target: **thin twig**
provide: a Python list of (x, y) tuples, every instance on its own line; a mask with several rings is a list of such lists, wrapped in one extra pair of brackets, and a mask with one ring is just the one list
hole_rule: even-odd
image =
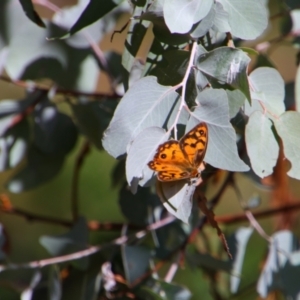
[[(91, 98), (96, 98), (97, 100), (105, 98), (106, 99), (115, 99), (117, 100), (123, 96), (121, 94), (115, 93), (110, 94), (106, 93), (92, 93), (80, 91), (66, 89), (58, 87), (56, 90), (56, 94), (62, 94), (65, 96), (83, 96)], [(31, 82), (29, 83), (25, 81), (19, 80), (14, 81), (7, 77), (2, 75), (0, 75), (0, 80), (10, 83), (23, 88), (32, 90), (49, 92), (50, 91), (52, 87), (44, 86), (43, 85)]]
[(234, 180), (233, 182), (232, 180), (231, 185), (235, 192), (242, 208), (244, 209), (245, 213), (245, 214), (251, 225), (260, 235), (268, 241), (270, 242), (271, 241), (271, 237), (267, 235), (267, 234), (257, 221), (252, 213), (248, 208), (247, 210), (247, 205), (242, 194), (240, 190), (236, 184)]
[(163, 227), (171, 223), (176, 219), (172, 216), (169, 216), (164, 219), (158, 221), (146, 227), (146, 229), (138, 232), (134, 234), (127, 236), (122, 236), (108, 243), (106, 243), (101, 246), (92, 246), (84, 250), (65, 255), (55, 257), (41, 260), (18, 264), (12, 264), (14, 263), (4, 265), (4, 264), (0, 265), (0, 272), (7, 270), (14, 270), (22, 268), (30, 269), (41, 268), (50, 265), (55, 264), (62, 263), (83, 258), (91, 255), (115, 245), (119, 246), (124, 244), (135, 239), (139, 239), (144, 236), (150, 231)]
[[(256, 219), (261, 218), (270, 217), (274, 216), (278, 214), (282, 214), (284, 212), (292, 211), (300, 209), (300, 201), (298, 202), (294, 202), (287, 205), (286, 204), (273, 208), (263, 210), (255, 212), (252, 212), (253, 216), (255, 216)], [(233, 224), (243, 222), (247, 220), (248, 220), (247, 216), (243, 213), (239, 214), (224, 216), (217, 216), (216, 219), (217, 222), (225, 224)]]

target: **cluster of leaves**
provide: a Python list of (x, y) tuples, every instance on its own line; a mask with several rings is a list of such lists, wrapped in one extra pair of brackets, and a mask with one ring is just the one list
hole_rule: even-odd
[[(138, 299), (189, 299), (192, 295), (186, 288), (166, 280), (159, 280), (154, 267), (151, 271), (149, 266), (158, 260), (170, 260), (180, 249), (184, 252), (187, 264), (199, 267), (214, 275), (221, 271), (230, 272), (230, 293), (238, 293), (242, 282), (236, 275), (242, 273), (247, 256), (247, 249), (253, 230), (249, 228), (239, 228), (227, 241), (234, 260), (218, 258), (202, 252), (194, 245), (188, 246), (192, 233), (202, 228), (205, 220), (193, 199), (196, 187), (189, 182), (162, 183), (158, 187), (163, 207), (151, 187), (156, 176), (147, 166), (158, 146), (172, 136), (177, 139), (201, 121), (208, 125), (208, 146), (204, 161), (213, 168), (236, 172), (252, 172), (261, 179), (271, 174), (279, 156), (279, 140), (283, 143), (284, 154), (291, 164), (289, 176), (300, 180), (300, 140), (299, 136), (300, 114), (296, 111), (287, 111), (284, 102), (284, 83), (280, 75), (266, 59), (249, 74), (250, 55), (261, 57), (255, 50), (237, 47), (242, 40), (252, 40), (263, 34), (268, 24), (268, 10), (265, 1), (209, 0), (181, 0), (131, 1), (131, 8), (126, 1), (108, 0), (81, 0), (76, 5), (56, 11), (51, 20), (41, 20), (30, 0), (4, 0), (0, 4), (0, 71), (5, 71), (12, 81), (28, 82), (25, 99), (8, 99), (0, 101), (0, 171), (15, 168), (26, 158), (26, 162), (5, 185), (9, 191), (19, 193), (34, 188), (55, 176), (61, 168), (65, 158), (75, 146), (79, 131), (100, 150), (104, 149), (117, 160), (126, 157), (126, 183), (120, 184), (119, 203), (123, 214), (133, 224), (148, 229), (113, 241), (101, 247), (88, 247), (88, 229), (86, 220), (79, 219), (70, 232), (58, 237), (43, 236), (40, 242), (54, 258), (50, 261), (26, 265), (37, 270), (29, 286), (22, 294), (23, 299), (30, 299), (36, 295), (50, 294), (52, 300), (62, 298), (61, 275), (55, 263), (72, 261), (71, 267), (84, 273), (80, 292), (84, 299), (96, 299), (100, 293), (117, 298), (134, 297)], [(283, 230), (270, 238), (269, 255), (257, 285), (257, 291), (263, 298), (274, 288), (295, 299), (300, 293), (297, 283), (291, 280), (299, 271), (299, 253), (291, 233)], [(98, 44), (106, 33), (113, 29), (119, 16), (125, 12), (132, 14), (122, 57), (112, 52), (99, 54)], [(99, 70), (109, 75), (112, 95), (94, 95)], [(144, 64), (135, 59), (146, 34), (152, 28), (153, 40)], [(283, 10), (294, 22), (283, 34), (299, 32), (297, 25), (299, 14), (290, 1), (291, 11)], [(52, 80), (54, 88), (48, 89), (28, 80), (46, 80)], [(124, 160), (116, 167), (114, 181), (119, 180)], [(39, 267), (51, 265), (50, 274), (41, 274)], [(61, 109), (57, 93), (64, 95), (65, 110)], [(121, 83), (126, 92), (117, 105)], [(42, 283), (44, 278), (49, 278), (50, 285), (45, 289)], [(85, 257), (99, 251), (96, 257)], [(177, 218), (166, 217), (168, 212)], [(203, 177), (208, 178), (210, 174), (204, 172)]]

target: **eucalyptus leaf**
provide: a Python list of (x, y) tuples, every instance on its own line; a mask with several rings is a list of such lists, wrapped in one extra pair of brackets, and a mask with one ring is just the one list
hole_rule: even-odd
[(257, 112), (252, 113), (249, 119), (246, 127), (245, 136), (247, 148), (247, 152), (251, 161), (251, 165), (254, 171), (259, 177), (263, 178), (273, 173), (273, 169), (276, 165), (279, 153), (279, 146), (272, 131), (272, 123), (268, 117), (260, 111), (255, 111)]
[(150, 258), (152, 257), (150, 249), (147, 248), (143, 246), (136, 245), (136, 246), (125, 245), (123, 246), (122, 247), (122, 255), (124, 268), (125, 272), (126, 280), (129, 284), (133, 284), (136, 280), (138, 280), (149, 270), (150, 264)]
[(59, 269), (57, 265), (52, 265), (54, 266), (50, 266), (49, 278), (48, 282), (49, 290), (49, 300), (60, 300), (62, 296), (62, 285), (60, 277)]
[(209, 12), (212, 6), (213, 2), (212, 0), (165, 0), (163, 5), (164, 17), (166, 23), (172, 34), (173, 33), (186, 33), (191, 29), (193, 25), (203, 19)]
[(74, 147), (76, 143), (77, 139), (77, 130), (73, 122), (70, 117), (62, 113), (57, 110), (56, 106), (52, 105), (47, 102), (45, 102), (38, 105), (35, 110), (34, 117), (34, 144), (42, 153), (54, 155), (65, 155), (71, 151)]
[[(269, 292), (273, 290), (281, 290), (290, 295), (294, 298), (295, 294), (295, 290), (297, 291), (299, 296), (299, 287), (293, 286), (292, 282), (288, 283), (292, 279), (286, 275), (291, 274), (292, 270), (286, 273), (284, 271), (290, 255), (296, 249), (296, 239), (290, 231), (286, 230), (281, 231), (277, 232), (272, 236), (272, 242), (270, 243), (268, 256), (265, 264), (257, 284), (257, 291), (261, 297), (266, 297)], [(289, 289), (286, 289), (287, 285), (291, 285)], [(297, 272), (299, 275), (299, 268)], [(293, 281), (294, 284), (297, 282)]]
[(195, 189), (195, 185), (193, 185), (185, 180), (180, 181), (168, 182), (159, 182), (159, 190), (158, 194), (165, 208), (173, 215), (185, 223), (189, 223), (189, 219), (191, 215), (193, 204), (193, 197)]
[(251, 101), (247, 75), (247, 70), (250, 59), (242, 50), (234, 48), (226, 47), (220, 47), (207, 53), (200, 54), (197, 58), (197, 67), (206, 77), (211, 77), (220, 81), (228, 84), (242, 91), (248, 100)]
[(62, 156), (58, 155), (48, 155), (41, 153), (38, 149), (33, 146), (29, 147), (28, 155), (27, 164), (16, 173), (14, 175), (6, 184), (9, 191), (15, 193), (19, 193), (36, 187), (40, 185), (53, 178), (59, 172), (62, 167), (64, 161), (65, 155)]
[[(233, 237), (230, 239), (234, 239), (235, 247), (237, 249), (233, 252), (235, 252), (234, 259), (231, 272), (232, 274), (230, 277), (230, 289), (232, 293), (236, 293), (238, 289), (240, 282), (240, 274), (242, 274), (242, 268), (243, 266), (246, 249), (249, 239), (253, 232), (253, 228), (247, 227), (241, 227), (235, 232)], [(229, 248), (230, 246), (230, 242), (229, 244)]]
[(117, 104), (117, 99), (111, 98), (105, 99), (101, 99), (94, 101), (88, 101), (87, 99), (81, 98), (79, 103), (70, 105), (72, 109), (75, 119), (76, 123), (82, 133), (90, 139), (99, 150), (103, 150), (102, 143), (102, 136), (104, 131), (107, 127), (112, 116), (115, 108)]
[(149, 76), (141, 79), (133, 84), (121, 100), (118, 106), (107, 130), (105, 131), (103, 139), (103, 145), (107, 152), (113, 156), (118, 157), (125, 154), (129, 143), (144, 129), (148, 127), (155, 126), (162, 127), (167, 122), (170, 113), (174, 108), (174, 103), (178, 102), (179, 95), (170, 87), (161, 86), (156, 81), (156, 77)]
[(291, 168), (287, 174), (293, 178), (300, 179), (300, 150), (299, 152), (300, 146), (300, 138), (299, 134), (300, 118), (300, 113), (296, 112), (288, 111), (283, 114), (277, 119), (276, 119), (274, 123), (276, 130), (278, 134), (282, 140), (284, 149), (284, 153), (286, 157), (291, 163)]
[(229, 111), (226, 91), (219, 89), (206, 89), (198, 95), (197, 100), (199, 101), (200, 105), (195, 108), (193, 114), (188, 123), (186, 130), (189, 130), (202, 121), (206, 122), (208, 127), (208, 143), (205, 158), (204, 156), (204, 161), (217, 168), (241, 172), (249, 170), (249, 167), (239, 158), (237, 150), (236, 139), (236, 134), (229, 120)]
[[(129, 7), (125, 5), (120, 5), (111, 11), (110, 8), (115, 6), (113, 1), (107, 1), (104, 3), (99, 11), (92, 11), (94, 6), (99, 4), (99, 1), (92, 3), (88, 3), (91, 1), (84, 0), (80, 0), (77, 4), (69, 7), (63, 7), (53, 15), (52, 21), (57, 25), (67, 30), (68, 30), (72, 27), (70, 36), (66, 39), (66, 43), (75, 48), (89, 48), (92, 43), (97, 43), (103, 39), (104, 35), (113, 30), (116, 25), (117, 19), (120, 14), (128, 11)], [(103, 14), (104, 5), (107, 5), (107, 13), (98, 19), (97, 16), (95, 22), (90, 23), (92, 14), (99, 15)], [(74, 20), (76, 20), (77, 27), (75, 27)], [(85, 12), (88, 18), (83, 17)], [(84, 32), (80, 30), (84, 28)]]
[[(249, 102), (245, 104), (245, 113), (248, 115), (258, 110), (263, 111), (266, 109), (270, 116), (275, 115), (279, 116), (281, 114), (285, 111), (284, 98), (285, 93), (284, 86), (284, 82), (281, 76), (277, 70), (273, 68), (267, 67), (261, 67), (256, 69), (250, 74), (249, 79), (251, 87), (252, 106), (249, 106)], [(256, 101), (262, 102), (258, 106)]]
[(230, 119), (234, 118), (237, 114), (245, 102), (245, 98), (241, 91), (240, 90), (236, 90), (230, 91), (231, 90), (226, 90), (227, 96), (228, 97), (229, 113)]
[(150, 191), (150, 188), (139, 188), (135, 194), (134, 194), (128, 189), (126, 185), (123, 186), (119, 193), (119, 202), (120, 208), (123, 214), (128, 220), (132, 224), (143, 226), (147, 225), (151, 219), (154, 213), (155, 208), (161, 204), (157, 196)]
[(241, 1), (237, 0), (218, 0), (222, 5), (224, 9), (228, 14), (228, 18), (231, 29), (232, 34), (238, 38), (251, 40), (256, 38), (263, 33), (267, 26), (268, 22), (268, 13), (266, 5), (263, 1), (259, 1), (245, 0)]
[[(7, 169), (16, 167), (22, 160), (25, 156), (28, 148), (28, 144), (30, 136), (30, 131), (28, 119), (24, 119), (23, 121), (8, 129), (5, 133), (0, 139), (0, 171), (2, 172)], [(0, 121), (0, 127), (2, 122)]]
[(123, 1), (121, 0), (91, 0), (89, 1), (85, 0), (81, 0), (82, 6), (86, 5), (80, 16), (70, 30), (71, 35), (77, 32), (85, 27), (90, 25), (96, 21), (100, 19), (116, 7)]
[(126, 162), (126, 175), (128, 183), (131, 187), (133, 192), (136, 192), (138, 182), (141, 178), (146, 182), (150, 180), (153, 174), (153, 173), (147, 165), (147, 164), (153, 157), (159, 145), (166, 141), (170, 135), (164, 131), (164, 130), (158, 127), (148, 127), (139, 133), (129, 147), (128, 154)]
[[(60, 42), (56, 41), (50, 42), (46, 40), (47, 35), (47, 31), (33, 24), (27, 20), (23, 20), (24, 23), (20, 23), (18, 31), (11, 39), (9, 47), (9, 51), (5, 67), (8, 74), (11, 78), (16, 80), (21, 78), (23, 74), (25, 74), (27, 68), (35, 63), (39, 62), (44, 68), (40, 68), (40, 72), (39, 76), (49, 77), (54, 71), (54, 65), (57, 73), (59, 67), (61, 70), (67, 66), (67, 59), (65, 51)], [(51, 60), (52, 65), (47, 63)], [(48, 69), (44, 66), (48, 64)]]

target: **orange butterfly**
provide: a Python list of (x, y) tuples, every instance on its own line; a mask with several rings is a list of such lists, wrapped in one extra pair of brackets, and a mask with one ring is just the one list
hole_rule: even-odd
[(153, 160), (148, 163), (149, 168), (157, 172), (157, 178), (161, 181), (166, 182), (199, 177), (201, 173), (200, 167), (204, 158), (207, 146), (208, 138), (208, 128), (206, 123), (200, 123), (182, 137), (179, 141), (175, 140), (170, 140), (160, 145), (157, 150)]

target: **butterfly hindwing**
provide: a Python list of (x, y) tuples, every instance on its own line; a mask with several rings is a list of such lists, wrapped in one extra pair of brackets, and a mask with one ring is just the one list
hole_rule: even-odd
[(158, 179), (162, 181), (170, 181), (182, 179), (189, 178), (190, 175), (188, 171), (190, 163), (189, 162), (182, 151), (178, 141), (174, 140), (170, 140), (159, 146), (153, 160), (148, 163), (148, 166), (154, 171), (158, 172)]

